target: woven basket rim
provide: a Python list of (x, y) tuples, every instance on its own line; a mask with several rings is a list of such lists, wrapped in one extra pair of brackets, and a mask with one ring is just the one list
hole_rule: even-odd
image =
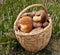
[(33, 33), (33, 34), (29, 32), (30, 33), (25, 33), (21, 31), (17, 30), (19, 31), (15, 31), (15, 34), (18, 35), (35, 35), (41, 33), (42, 33), (49, 28), (52, 23), (52, 20), (50, 16), (48, 20), (49, 20), (49, 25), (47, 26), (42, 30), (41, 30), (37, 33)]

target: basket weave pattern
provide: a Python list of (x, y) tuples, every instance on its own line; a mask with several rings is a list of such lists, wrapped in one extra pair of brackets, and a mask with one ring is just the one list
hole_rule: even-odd
[(21, 42), (21, 44), (26, 50), (33, 51), (38, 51), (44, 48), (48, 43), (50, 39), (51, 35), (51, 30), (52, 26), (49, 27), (49, 28), (42, 33), (36, 34), (38, 35), (34, 35), (28, 36), (30, 35), (26, 36), (24, 36), (20, 35), (22, 36), (16, 35), (16, 37), (19, 42), (20, 44)]
[[(46, 27), (48, 28), (43, 29), (43, 31), (34, 35), (23, 35), (25, 34), (21, 35), (21, 33), (19, 34), (18, 35), (16, 30), (15, 29), (16, 27), (15, 26), (16, 24), (14, 24), (14, 30), (16, 31), (16, 32), (15, 31), (16, 37), (20, 44), (27, 50), (34, 52), (41, 50), (47, 45), (51, 37), (52, 29), (52, 22), (51, 18), (49, 18), (49, 22), (50, 22), (48, 26)], [(41, 4), (38, 4), (35, 6), (40, 5), (41, 7)], [(24, 11), (19, 14), (22, 15), (20, 14), (24, 12)], [(14, 22), (16, 23), (17, 20)], [(18, 19), (20, 18), (16, 18)], [(27, 9), (26, 8), (26, 10), (27, 10)]]

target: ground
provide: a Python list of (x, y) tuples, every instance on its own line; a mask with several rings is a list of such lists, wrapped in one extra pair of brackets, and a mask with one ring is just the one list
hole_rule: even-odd
[[(0, 55), (60, 55), (60, 0), (0, 0)], [(14, 29), (13, 28), (14, 22), (16, 19), (16, 18), (20, 11), (22, 11), (22, 9), (23, 9), (29, 5), (33, 4), (37, 4), (35, 3), (42, 4), (43, 4), (48, 11), (48, 12), (50, 15), (52, 19), (53, 25), (53, 30), (51, 38), (49, 44), (41, 51), (35, 53), (27, 51), (24, 49), (22, 47), (16, 39), (15, 36)], [(32, 8), (34, 9), (30, 9), (29, 11), (36, 10), (40, 9), (38, 8)]]

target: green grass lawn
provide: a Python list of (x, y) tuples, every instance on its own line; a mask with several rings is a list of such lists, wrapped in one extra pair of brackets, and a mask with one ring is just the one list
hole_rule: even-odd
[[(48, 0), (50, 1), (46, 0), (5, 0), (1, 3), (3, 4), (0, 4), (0, 55), (60, 55), (60, 48), (59, 50), (60, 46), (59, 48), (60, 44), (60, 42), (59, 44), (60, 40), (60, 35), (59, 37), (60, 33), (60, 1), (58, 0)], [(52, 37), (47, 47), (41, 51), (40, 51), (36, 53), (29, 52), (24, 50), (20, 45), (16, 39), (15, 36), (13, 28), (14, 22), (16, 20), (17, 16), (19, 13), (19, 12), (23, 11), (21, 10), (23, 9), (29, 5), (31, 5), (32, 4), (43, 4), (48, 11), (48, 12), (50, 15), (52, 19), (53, 23), (53, 32)], [(27, 11), (37, 10), (40, 8), (34, 8), (36, 9), (31, 9)]]

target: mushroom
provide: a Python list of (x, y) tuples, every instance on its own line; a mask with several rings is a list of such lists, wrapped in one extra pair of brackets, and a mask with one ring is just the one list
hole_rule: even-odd
[(36, 16), (40, 16), (40, 22), (42, 22), (42, 23), (46, 21), (48, 17), (48, 14), (44, 11), (46, 10), (41, 10), (37, 12), (36, 11)]
[(28, 16), (22, 16), (24, 17), (20, 18), (19, 22), (21, 27), (20, 28), (21, 31), (26, 32), (30, 32), (32, 30), (32, 26), (33, 22), (32, 24), (32, 18)]
[(42, 27), (42, 23), (38, 22), (33, 22), (33, 27)]
[(33, 21), (38, 21), (36, 22), (41, 21), (41, 16), (34, 16), (33, 19)]

